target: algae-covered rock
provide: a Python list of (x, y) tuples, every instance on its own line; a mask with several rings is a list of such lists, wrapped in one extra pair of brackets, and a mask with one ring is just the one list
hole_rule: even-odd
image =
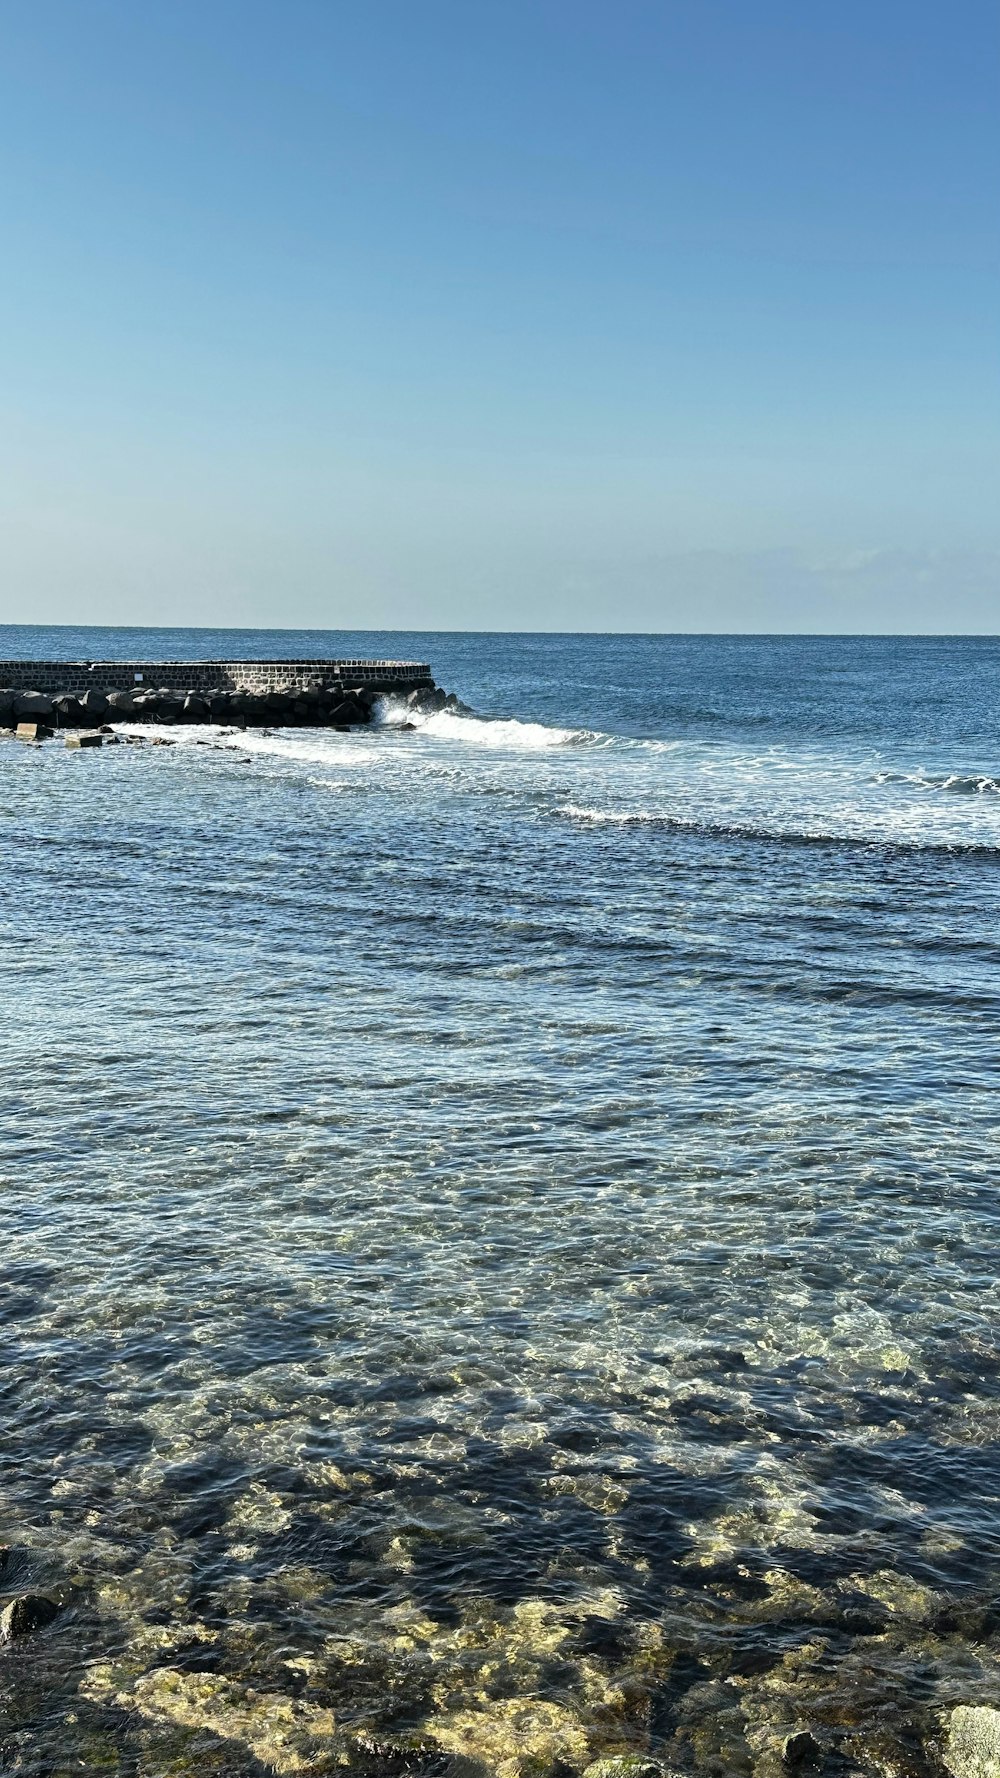
[(587, 1738), (574, 1713), (555, 1703), (525, 1697), (485, 1700), (479, 1708), (459, 1710), (431, 1719), (426, 1728), (443, 1751), (477, 1760), (498, 1778), (517, 1778), (549, 1769), (557, 1760), (576, 1768), (584, 1764), (587, 1754)]
[(275, 1693), (263, 1693), (219, 1677), (164, 1667), (143, 1676), (132, 1689), (115, 1695), (120, 1706), (137, 1710), (147, 1721), (206, 1731), (242, 1746), (269, 1768), (278, 1773), (324, 1771), (336, 1759), (334, 1712)]
[(1000, 1710), (987, 1706), (959, 1705), (952, 1711), (948, 1723), (948, 1735), (943, 1756), (946, 1767), (957, 1778), (1000, 1778)]
[(599, 1759), (585, 1769), (582, 1778), (672, 1778), (671, 1774), (658, 1762), (639, 1755), (630, 1754)]

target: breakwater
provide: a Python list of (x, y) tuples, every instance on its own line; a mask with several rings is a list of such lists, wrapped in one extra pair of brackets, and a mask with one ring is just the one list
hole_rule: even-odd
[(391, 659), (307, 659), (159, 661), (110, 661), (0, 660), (0, 687), (38, 691), (52, 695), (93, 689), (108, 692), (143, 686), (195, 691), (218, 690), (256, 692), (303, 689), (318, 681), (364, 684), (383, 691), (435, 686), (429, 664)]
[(377, 699), (391, 695), (421, 706), (457, 706), (459, 700), (438, 688), (427, 663), (376, 659), (277, 659), (258, 661), (0, 661), (0, 727), (30, 721), (61, 727), (80, 727), (111, 720), (163, 722), (232, 722), (249, 725), (348, 727), (369, 722)]

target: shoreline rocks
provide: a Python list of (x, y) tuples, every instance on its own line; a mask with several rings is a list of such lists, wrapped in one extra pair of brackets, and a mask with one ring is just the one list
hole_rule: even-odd
[[(376, 704), (389, 693), (363, 683), (347, 683), (339, 678), (334, 681), (319, 679), (284, 689), (257, 691), (210, 688), (198, 690), (143, 685), (121, 690), (47, 693), (0, 687), (0, 728), (14, 729), (22, 740), (42, 740), (58, 729), (95, 732), (108, 721), (167, 724), (219, 724), (236, 727), (328, 727), (343, 731), (372, 724)], [(447, 693), (432, 683), (401, 695), (405, 710), (422, 714), (467, 709), (454, 694)]]

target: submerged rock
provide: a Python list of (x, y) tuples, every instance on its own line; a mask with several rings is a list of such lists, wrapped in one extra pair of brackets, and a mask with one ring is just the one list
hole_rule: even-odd
[(990, 1706), (961, 1705), (952, 1710), (948, 1723), (948, 1736), (943, 1755), (944, 1764), (955, 1778), (1000, 1778), (1000, 1711)]
[(629, 1754), (600, 1759), (590, 1764), (582, 1774), (582, 1778), (671, 1778), (671, 1774), (658, 1762), (640, 1755)]
[(56, 1617), (59, 1607), (56, 1602), (42, 1595), (25, 1594), (11, 1601), (0, 1614), (0, 1644), (5, 1644), (46, 1626)]
[(822, 1759), (822, 1751), (814, 1736), (808, 1731), (799, 1731), (788, 1734), (781, 1748), (783, 1763), (791, 1772), (807, 1772), (818, 1767)]
[(558, 1703), (529, 1696), (506, 1698), (485, 1698), (477, 1707), (453, 1710), (444, 1715), (432, 1717), (425, 1726), (443, 1751), (478, 1763), (499, 1778), (525, 1778), (558, 1764), (581, 1767), (587, 1756), (587, 1736), (575, 1712)]
[[(333, 1711), (277, 1693), (261, 1692), (218, 1675), (161, 1667), (141, 1677), (132, 1688), (115, 1693), (116, 1702), (123, 1708), (139, 1713), (148, 1723), (198, 1731), (241, 1745), (264, 1766), (275, 1773), (329, 1770), (340, 1750)], [(108, 1669), (91, 1668), (87, 1689), (90, 1696), (98, 1695)]]

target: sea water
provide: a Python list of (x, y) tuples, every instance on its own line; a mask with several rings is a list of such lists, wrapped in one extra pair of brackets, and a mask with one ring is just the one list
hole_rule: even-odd
[(630, 1753), (688, 1772), (936, 1772), (952, 1706), (1000, 1703), (1000, 1516), (997, 1076), (1000, 1021), (1000, 642), (986, 639), (827, 639), (3, 629), (2, 656), (160, 658), (382, 655), (421, 659), (476, 712), (411, 718), (388, 702), (367, 732), (157, 730), (174, 743), (80, 752), (0, 742), (3, 837), (0, 1513), (0, 1602), (29, 1591), (60, 1605), (53, 1623), (0, 1649), (1, 1769), (45, 1775), (90, 1769), (153, 1778), (277, 1771), (561, 1775)]

